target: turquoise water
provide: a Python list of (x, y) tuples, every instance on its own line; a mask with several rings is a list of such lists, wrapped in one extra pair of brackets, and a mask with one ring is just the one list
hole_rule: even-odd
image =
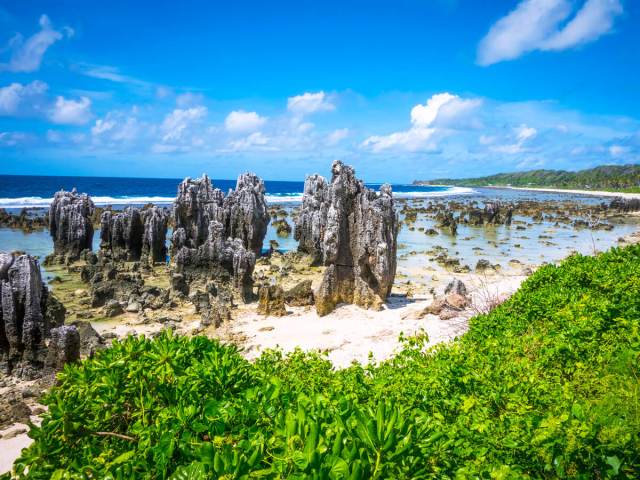
[[(638, 220), (627, 217), (610, 222), (615, 226), (612, 231), (582, 229), (578, 230), (568, 225), (555, 226), (549, 222), (532, 224), (525, 230), (517, 230), (515, 222), (511, 227), (476, 227), (460, 225), (456, 237), (441, 232), (436, 236), (425, 235), (419, 228), (427, 229), (434, 226), (432, 221), (419, 216), (413, 232), (403, 225), (398, 236), (399, 272), (409, 275), (418, 266), (424, 266), (427, 262), (437, 270), (437, 265), (425, 259), (424, 254), (435, 247), (442, 247), (448, 250), (450, 256), (459, 258), (462, 264), (474, 268), (478, 260), (484, 259), (508, 269), (509, 260), (516, 259), (524, 264), (537, 265), (546, 262), (556, 262), (575, 251), (590, 255), (595, 250), (602, 251), (616, 245), (619, 238), (639, 229)], [(0, 251), (23, 251), (42, 259), (52, 251), (52, 242), (47, 230), (28, 233), (0, 227)], [(491, 199), (511, 200), (526, 199), (579, 201), (591, 205), (610, 200), (601, 198), (561, 194), (535, 193), (509, 190), (477, 189), (473, 194), (457, 198), (484, 201)], [(286, 238), (277, 237), (274, 227), (269, 226), (263, 248), (268, 249), (270, 240), (276, 240), (281, 251), (293, 250), (298, 246), (292, 234)], [(289, 202), (281, 204), (289, 213), (298, 204)], [(94, 250), (99, 248), (99, 229), (94, 234)], [(287, 220), (293, 229), (293, 221), (290, 215)], [(528, 219), (515, 216), (514, 221)], [(407, 255), (414, 251), (419, 255)]]

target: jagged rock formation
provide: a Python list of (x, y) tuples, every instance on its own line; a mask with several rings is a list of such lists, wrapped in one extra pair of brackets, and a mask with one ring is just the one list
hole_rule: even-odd
[(165, 209), (154, 207), (142, 211), (133, 207), (128, 207), (119, 212), (108, 210), (101, 215), (101, 251), (108, 254), (115, 261), (138, 261), (142, 260), (148, 263), (164, 262), (166, 258), (166, 238), (168, 215)]
[(238, 178), (236, 189), (230, 191), (227, 197), (218, 189), (214, 189), (207, 175), (195, 180), (187, 178), (180, 184), (174, 210), (175, 229), (172, 239), (172, 260), (178, 273), (183, 274), (187, 284), (197, 278), (209, 278), (232, 283), (235, 288), (239, 290), (243, 299), (248, 300), (252, 294), (252, 275), (255, 264), (256, 256), (260, 254), (269, 219), (264, 193), (264, 183), (256, 176), (247, 172)]
[(14, 256), (0, 253), (0, 369), (6, 373), (28, 378), (36, 378), (42, 369), (46, 355), (45, 338), (49, 336), (51, 329), (60, 326), (64, 320), (64, 308), (50, 293), (42, 280), (38, 260), (28, 255)]
[(49, 230), (54, 242), (54, 253), (51, 261), (56, 259), (70, 261), (78, 260), (82, 251), (91, 250), (94, 232), (91, 218), (95, 209), (94, 203), (87, 194), (78, 194), (74, 188), (71, 192), (59, 191), (55, 195), (49, 210)]
[(132, 261), (136, 261), (140, 260), (142, 249), (143, 223), (139, 208), (127, 207), (123, 211), (118, 212), (107, 210), (102, 213), (101, 220), (101, 230), (100, 234), (101, 240), (100, 251), (109, 253), (114, 260)]
[(75, 326), (66, 325), (52, 329), (50, 333), (51, 337), (47, 349), (47, 355), (45, 361), (45, 369), (56, 371), (61, 369), (68, 363), (80, 360), (80, 334)]
[(513, 207), (509, 205), (505, 205), (497, 201), (486, 202), (483, 209), (471, 208), (468, 212), (468, 218), (467, 223), (474, 226), (493, 225), (511, 225), (513, 214)]
[(177, 272), (183, 274), (188, 282), (198, 277), (205, 278), (214, 278), (224, 283), (229, 283), (240, 292), (242, 298), (246, 301), (251, 298), (253, 283), (252, 276), (256, 259), (255, 254), (244, 247), (240, 239), (225, 239), (223, 226), (220, 222), (212, 221), (209, 226), (209, 232), (204, 242), (196, 248), (183, 247), (179, 249), (174, 259)]
[(225, 233), (228, 237), (240, 239), (246, 249), (252, 251), (256, 256), (260, 256), (264, 239), (270, 219), (265, 198), (265, 191), (264, 182), (253, 173), (244, 173), (237, 178), (236, 190), (230, 190), (223, 203)]
[(287, 312), (285, 307), (284, 292), (281, 286), (277, 285), (264, 285), (259, 288), (258, 295), (259, 296), (257, 313), (267, 316), (285, 316)]
[(301, 210), (299, 215), (295, 224), (294, 237), (298, 242), (298, 251), (308, 254), (313, 256), (315, 263), (323, 264), (325, 260), (323, 244), (326, 226), (329, 203), (328, 193), (329, 187), (325, 178), (317, 174), (305, 178), (304, 191)]
[(438, 214), (436, 218), (436, 226), (441, 229), (444, 230), (454, 236), (457, 234), (458, 221), (454, 216), (452, 211), (448, 211), (441, 214)]
[(291, 306), (302, 306), (315, 305), (314, 296), (312, 288), (312, 280), (303, 280), (290, 289), (284, 292), (284, 299), (285, 303)]
[(631, 212), (640, 211), (640, 199), (634, 198), (628, 198), (616, 197), (609, 203), (608, 208), (613, 210), (617, 210), (623, 212)]
[(142, 260), (151, 263), (165, 263), (167, 254), (166, 242), (166, 238), (169, 216), (166, 209), (153, 206), (143, 211), (143, 220), (144, 226), (142, 242)]
[(390, 185), (381, 186), (379, 193), (365, 187), (362, 181), (356, 179), (354, 169), (336, 160), (332, 166), (332, 179), (330, 183), (316, 175), (307, 178), (302, 207), (296, 223), (296, 236), (300, 241), (299, 250), (311, 254), (321, 263), (327, 266), (322, 282), (315, 296), (316, 309), (321, 316), (330, 313), (339, 302), (352, 303), (368, 308), (379, 308), (389, 294), (395, 277), (398, 227), (398, 219), (395, 209)]

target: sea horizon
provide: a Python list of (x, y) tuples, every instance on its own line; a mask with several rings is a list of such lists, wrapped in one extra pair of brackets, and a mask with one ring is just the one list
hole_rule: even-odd
[[(62, 189), (69, 191), (74, 188), (79, 192), (89, 194), (96, 205), (137, 205), (151, 203), (158, 205), (167, 205), (174, 201), (179, 183), (186, 178), (160, 178), (84, 176), (0, 175), (0, 208), (14, 209), (19, 208), (45, 208), (49, 206), (55, 193)], [(400, 198), (423, 198), (454, 195), (467, 195), (476, 192), (471, 188), (451, 186), (421, 186), (408, 183), (390, 183), (395, 197)], [(304, 189), (304, 181), (265, 180), (266, 198), (270, 203), (301, 202)], [(211, 179), (213, 186), (225, 192), (236, 187), (236, 179)], [(376, 190), (384, 183), (372, 182), (365, 185)]]

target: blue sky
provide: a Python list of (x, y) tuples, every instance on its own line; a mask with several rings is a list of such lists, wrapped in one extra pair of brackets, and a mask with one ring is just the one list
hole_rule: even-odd
[(366, 180), (404, 182), (417, 178), (460, 177), (536, 168), (580, 169), (602, 164), (638, 163), (640, 151), (640, 3), (632, 0), (445, 0), (233, 2), (38, 2), (0, 2), (0, 173), (25, 174), (179, 177), (207, 172), (215, 178), (231, 178), (248, 169), (268, 179), (296, 180), (316, 171), (325, 173), (334, 158), (353, 164)]

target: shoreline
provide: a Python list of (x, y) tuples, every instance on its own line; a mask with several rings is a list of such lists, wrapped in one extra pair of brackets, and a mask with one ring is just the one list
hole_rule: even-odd
[(581, 195), (601, 197), (616, 197), (628, 199), (640, 199), (640, 193), (618, 192), (588, 190), (570, 189), (554, 188), (538, 187), (523, 187), (503, 186), (487, 185), (489, 186), (477, 187), (479, 188), (512, 190), (521, 191), (527, 191), (549, 193), (563, 193), (575, 195)]

